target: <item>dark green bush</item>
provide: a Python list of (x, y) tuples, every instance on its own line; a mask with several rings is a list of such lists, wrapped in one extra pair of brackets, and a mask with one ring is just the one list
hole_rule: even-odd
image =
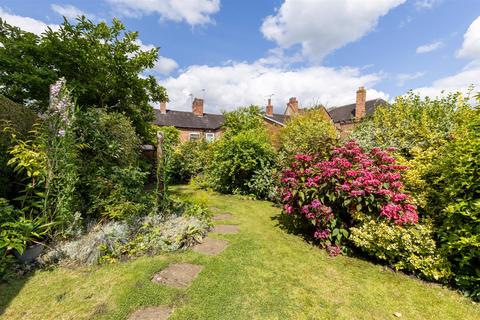
[(7, 163), (10, 158), (8, 151), (12, 147), (11, 130), (5, 130), (7, 127), (12, 129), (16, 132), (18, 139), (25, 139), (29, 138), (29, 132), (37, 118), (36, 114), (27, 108), (12, 101), (0, 94), (0, 197), (10, 198), (15, 198), (18, 194), (20, 190), (19, 185), (14, 182), (25, 178), (23, 175), (15, 174), (11, 167), (7, 166)]
[(106, 215), (110, 218), (121, 218), (144, 211), (144, 207), (134, 204), (139, 202), (147, 174), (139, 169), (140, 141), (131, 122), (125, 116), (113, 112), (109, 113), (100, 109), (94, 109), (84, 113), (80, 113), (77, 117), (74, 124), (77, 139), (76, 144), (79, 156), (78, 163), (78, 182), (77, 186), (79, 201), (79, 211), (84, 212), (90, 217), (98, 217)]

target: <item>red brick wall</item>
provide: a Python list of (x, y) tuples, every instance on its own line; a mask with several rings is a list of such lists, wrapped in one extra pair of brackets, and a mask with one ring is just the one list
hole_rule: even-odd
[(190, 140), (190, 133), (196, 133), (200, 134), (201, 139), (205, 139), (205, 135), (207, 132), (210, 133), (214, 133), (215, 135), (215, 140), (219, 138), (222, 134), (222, 130), (215, 130), (217, 131), (211, 130), (191, 129), (187, 129), (179, 128), (180, 134), (180, 140), (181, 142), (185, 142)]

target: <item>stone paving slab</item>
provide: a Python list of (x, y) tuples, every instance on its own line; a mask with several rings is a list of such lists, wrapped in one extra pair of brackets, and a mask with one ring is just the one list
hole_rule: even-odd
[(206, 238), (205, 238), (203, 242), (193, 247), (193, 251), (204, 254), (212, 256), (218, 255), (221, 252), (228, 246), (228, 241), (208, 237)]
[(199, 265), (184, 263), (180, 263), (176, 264), (173, 264), (161, 271), (155, 274), (152, 280), (157, 283), (176, 288), (187, 288), (191, 283), (197, 276), (203, 268), (203, 266)]
[(142, 309), (136, 311), (130, 315), (129, 320), (164, 320), (166, 319), (171, 315), (172, 311), (170, 308), (163, 306), (159, 306), (155, 307), (149, 307)]
[(233, 216), (229, 213), (223, 213), (213, 216), (213, 219), (214, 221), (229, 220), (233, 219)]
[(214, 232), (226, 234), (234, 234), (238, 233), (239, 227), (238, 229), (238, 225), (215, 225), (213, 231)]

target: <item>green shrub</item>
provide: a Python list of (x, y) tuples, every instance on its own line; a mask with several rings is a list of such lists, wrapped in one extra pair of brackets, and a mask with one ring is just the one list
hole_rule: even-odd
[(113, 112), (108, 113), (102, 109), (93, 109), (86, 112), (79, 113), (74, 123), (76, 135), (76, 143), (83, 162), (88, 162), (93, 167), (117, 165), (121, 167), (138, 164), (140, 152), (140, 141), (130, 120), (125, 116), (121, 114)]
[(278, 189), (279, 185), (279, 174), (277, 170), (274, 166), (268, 166), (255, 171), (253, 176), (247, 184), (248, 187), (251, 194), (255, 195), (256, 199), (263, 199), (275, 202), (279, 201)]
[(186, 183), (190, 181), (190, 179), (202, 172), (208, 164), (208, 148), (209, 144), (203, 140), (191, 141), (180, 144), (173, 152), (171, 159), (171, 164), (169, 168), (169, 175), (173, 183)]
[(422, 150), (431, 147), (437, 147), (449, 139), (451, 132), (455, 129), (457, 112), (464, 107), (465, 103), (460, 94), (451, 94), (445, 97), (437, 99), (423, 98), (410, 92), (409, 94), (397, 97), (394, 103), (389, 106), (381, 106), (376, 109), (373, 116), (364, 121), (354, 130), (349, 139), (354, 139), (364, 148), (368, 150), (374, 147), (386, 148), (391, 147), (397, 148), (397, 152), (410, 158), (412, 149), (419, 146)]
[(390, 223), (386, 221), (380, 221), (364, 217), (360, 218), (360, 214), (356, 215), (357, 221), (361, 220), (359, 226), (350, 228), (350, 240), (356, 247), (360, 249), (368, 255), (380, 261), (385, 262), (392, 266), (396, 270), (400, 270), (413, 273), (427, 280), (440, 281), (445, 282), (451, 275), (448, 263), (438, 252), (433, 236), (433, 229), (431, 224), (427, 222), (420, 223), (415, 225), (398, 225)]
[(293, 161), (295, 154), (307, 154), (311, 155), (316, 154), (322, 158), (328, 157), (329, 153), (336, 142), (337, 134), (336, 130), (324, 109), (314, 109), (294, 116), (287, 122), (285, 127), (281, 129), (279, 135), (280, 151), (283, 155), (285, 164), (289, 164)]
[(210, 182), (211, 187), (219, 191), (227, 193), (235, 193), (250, 194), (249, 183), (257, 171), (272, 166), (275, 160), (275, 153), (263, 128), (244, 131), (232, 136), (221, 139), (212, 145), (212, 155), (211, 164), (208, 169), (207, 175)]
[(438, 237), (443, 251), (452, 263), (457, 285), (476, 299), (480, 299), (480, 200), (479, 196), (480, 184), (480, 109), (470, 110), (465, 121), (453, 134), (453, 138), (439, 155), (438, 160), (434, 167), (436, 174), (433, 179), (433, 185), (435, 192), (432, 196), (430, 203), (436, 210), (435, 219), (438, 226)]
[(235, 135), (245, 131), (253, 130), (257, 130), (264, 129), (264, 122), (260, 107), (252, 105), (248, 107), (240, 107), (233, 111), (224, 113), (225, 121), (222, 127), (225, 131), (224, 136), (228, 138)]
[(434, 173), (433, 162), (441, 152), (442, 147), (449, 141), (456, 127), (463, 121), (464, 115), (469, 110), (468, 97), (463, 99), (460, 93), (450, 94), (445, 97), (435, 99), (423, 98), (410, 92), (404, 96), (399, 96), (391, 106), (382, 106), (377, 108), (372, 116), (361, 123), (348, 138), (355, 138), (361, 146), (368, 150), (374, 147), (386, 148), (391, 147), (397, 148), (396, 157), (399, 163), (410, 168), (404, 175), (405, 188), (413, 195), (419, 208), (427, 215), (433, 214), (428, 206), (428, 199), (434, 191), (428, 177)]
[(80, 156), (78, 160), (78, 172), (77, 195), (79, 199), (79, 211), (86, 213), (89, 217), (96, 217), (105, 216), (118, 219), (125, 218), (133, 214), (143, 211), (142, 206), (134, 204), (142, 201), (141, 195), (147, 174), (140, 170), (139, 162), (140, 148), (140, 141), (131, 122), (124, 116), (114, 112), (108, 113), (100, 109), (94, 109), (84, 113), (80, 113), (76, 119), (74, 124), (76, 135), (76, 145)]

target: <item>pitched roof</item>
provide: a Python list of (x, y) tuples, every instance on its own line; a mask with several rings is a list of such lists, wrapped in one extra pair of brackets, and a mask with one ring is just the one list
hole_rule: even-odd
[(270, 121), (281, 125), (285, 125), (285, 123), (290, 117), (290, 116), (283, 114), (274, 114), (271, 116), (265, 114), (264, 117), (267, 121)]
[[(350, 104), (334, 108), (327, 111), (332, 119), (334, 123), (345, 122), (349, 122), (353, 120), (355, 116), (356, 103), (352, 103), (354, 104)], [(375, 99), (366, 101), (366, 116), (372, 115), (377, 107), (381, 105), (388, 105), (388, 102), (382, 99)]]
[(204, 113), (203, 116), (197, 116), (191, 112), (168, 110), (163, 114), (157, 109), (155, 109), (155, 117), (154, 124), (161, 126), (172, 126), (182, 128), (200, 129), (215, 130), (220, 128), (223, 124), (225, 120), (224, 116), (220, 114), (212, 114)]

